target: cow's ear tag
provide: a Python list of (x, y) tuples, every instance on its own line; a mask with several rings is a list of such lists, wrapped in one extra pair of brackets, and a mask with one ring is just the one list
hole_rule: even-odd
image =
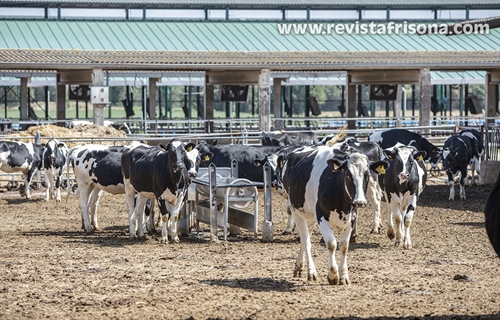
[(189, 148), (186, 149), (187, 152), (189, 152), (193, 150), (193, 146), (191, 145), (187, 147)]
[(418, 155), (420, 156), (417, 158), (418, 161), (422, 161), (423, 160), (423, 156), (422, 155)]
[(377, 171), (379, 175), (380, 174), (382, 175), (386, 173), (385, 169), (383, 165), (381, 165), (377, 167)]
[(205, 155), (204, 160), (205, 161), (209, 161), (210, 160), (210, 156), (209, 155)]
[(458, 156), (459, 153), (457, 151), (455, 155)]

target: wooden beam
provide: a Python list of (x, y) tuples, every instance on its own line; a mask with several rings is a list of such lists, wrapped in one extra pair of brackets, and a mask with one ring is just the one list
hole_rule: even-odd
[[(419, 83), (420, 87), (420, 99), (419, 122), (419, 126), (430, 126), (431, 102), (431, 97), (432, 89), (430, 72), (430, 68), (423, 68), (420, 72), (420, 79)], [(426, 129), (421, 133), (429, 133), (431, 129)]]
[(401, 112), (402, 102), (401, 104), (402, 96), (402, 85), (397, 85), (397, 89), (396, 99), (394, 102), (394, 115), (396, 119), (396, 127), (401, 127), (402, 125)]
[(351, 74), (349, 72), (346, 77), (346, 104), (347, 108), (346, 112), (347, 116), (350, 120), (347, 121), (349, 131), (350, 130), (355, 130), (356, 128), (356, 122), (354, 119), (356, 116), (356, 85), (351, 84), (352, 82)]
[(276, 120), (277, 118), (281, 118), (282, 114), (281, 113), (281, 83), (282, 79), (280, 78), (274, 78), (273, 81), (273, 86), (274, 102), (273, 100), (274, 108), (274, 119), (275, 117), (274, 126), (274, 130), (279, 130), (283, 129), (283, 121), (281, 120)]
[(485, 109), (487, 121), (485, 121), (489, 124), (494, 122), (494, 118), (496, 114), (496, 83), (492, 80), (494, 80), (494, 74), (491, 73), (487, 73), (485, 79)]
[(259, 79), (259, 92), (258, 96), (259, 100), (258, 99), (259, 113), (259, 131), (270, 131), (270, 69), (262, 69)]
[(214, 127), (213, 129), (214, 123), (213, 124), (214, 114), (214, 86), (209, 84), (208, 81), (208, 75), (205, 76), (204, 91), (204, 118), (206, 122), (205, 123), (205, 132), (208, 133), (213, 133), (214, 131)]
[(419, 84), (419, 77), (420, 73), (419, 70), (379, 70), (377, 71), (354, 71), (349, 73), (352, 75), (351, 80), (351, 84), (359, 85), (374, 84)]
[[(94, 125), (98, 125), (103, 126), (104, 124), (104, 110), (105, 104), (93, 104), (93, 121)], [(104, 74), (102, 69), (100, 68), (95, 68), (92, 72), (92, 85), (95, 86), (103, 86), (104, 84)]]
[[(56, 114), (57, 120), (65, 120), (66, 118), (66, 85), (64, 84), (60, 84), (60, 74), (58, 73), (57, 77), (57, 81), (58, 85), (56, 87)], [(64, 122), (58, 122), (58, 126), (64, 126)]]
[(28, 120), (28, 82), (29, 78), (21, 78), (20, 81), (20, 120)]
[[(157, 90), (157, 82), (162, 80), (160, 79), (162, 78), (149, 78), (149, 109), (148, 111), (150, 120), (156, 120), (156, 106), (157, 102), (156, 98)], [(150, 128), (152, 129), (156, 129), (156, 124), (151, 124)]]
[(206, 76), (209, 85), (257, 85), (259, 82), (259, 77), (261, 73), (258, 71), (234, 71), (213, 71), (207, 72)]

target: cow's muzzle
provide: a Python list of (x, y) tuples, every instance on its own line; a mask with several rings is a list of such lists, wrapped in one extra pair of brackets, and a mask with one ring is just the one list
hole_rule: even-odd
[(367, 203), (367, 201), (365, 200), (356, 200), (354, 201), (353, 202), (353, 206), (357, 208), (362, 208), (366, 207)]
[(405, 181), (409, 179), (409, 173), (405, 172), (403, 172), (399, 174), (399, 178), (401, 181)]
[(176, 173), (184, 168), (185, 167), (181, 164), (177, 164), (179, 165), (174, 166), (173, 171), (174, 169), (175, 174)]

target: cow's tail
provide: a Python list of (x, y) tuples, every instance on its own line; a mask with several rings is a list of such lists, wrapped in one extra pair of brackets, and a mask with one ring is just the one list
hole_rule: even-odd
[(70, 187), (71, 189), (70, 181), (69, 166), (71, 161), (71, 157), (74, 150), (78, 149), (81, 146), (77, 146), (72, 148), (68, 151), (68, 152), (65, 165), (66, 165), (66, 179), (67, 185), (66, 189), (67, 193), (66, 197), (66, 201), (67, 203), (69, 198), (70, 192)]

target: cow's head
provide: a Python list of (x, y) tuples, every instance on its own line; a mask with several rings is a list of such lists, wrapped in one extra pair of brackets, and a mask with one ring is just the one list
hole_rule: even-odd
[(397, 144), (397, 145), (391, 148), (386, 149), (383, 151), (386, 156), (390, 161), (391, 166), (394, 167), (400, 184), (406, 182), (409, 178), (413, 170), (418, 170), (415, 160), (419, 161), (423, 161), (426, 155), (426, 151), (418, 151), (415, 147), (411, 146), (406, 146), (401, 144)]
[(186, 152), (187, 150), (185, 161), (186, 167), (188, 171), (188, 175), (190, 179), (196, 178), (201, 162), (208, 162), (213, 157), (213, 153), (209, 149), (205, 142), (202, 142), (197, 145), (189, 143), (185, 145)]
[(436, 170), (439, 163), (443, 158), (442, 155), (443, 151), (440, 149), (436, 147), (433, 147), (432, 151), (430, 152), (430, 156), (428, 160), (431, 165), (431, 170)]
[(44, 166), (49, 166), (53, 165), (56, 159), (56, 158), (60, 158), (60, 160), (64, 160), (63, 156), (67, 156), (67, 147), (65, 143), (61, 142), (56, 139), (52, 139), (44, 146), (43, 155)]
[(334, 150), (334, 156), (327, 160), (327, 164), (334, 172), (343, 171), (344, 173), (343, 177), (347, 193), (349, 195), (354, 207), (364, 207), (367, 205), (366, 194), (367, 185), (370, 178), (370, 169), (380, 174), (385, 173), (385, 169), (390, 165), (385, 161), (377, 161), (373, 162), (369, 160), (367, 156), (361, 153), (355, 152), (348, 154), (341, 150)]
[(169, 169), (176, 173), (186, 168), (185, 162), (186, 154), (186, 150), (183, 143), (178, 139), (172, 139), (167, 145), (159, 144), (158, 147), (162, 150), (167, 153), (168, 157), (168, 163), (170, 167)]
[(256, 157), (253, 161), (253, 163), (256, 167), (260, 167), (265, 165), (267, 163), (269, 164), (271, 172), (271, 184), (272, 186), (276, 186), (278, 191), (276, 174), (277, 174), (278, 167), (277, 169), (277, 163), (278, 155), (276, 154), (268, 154), (261, 158)]

